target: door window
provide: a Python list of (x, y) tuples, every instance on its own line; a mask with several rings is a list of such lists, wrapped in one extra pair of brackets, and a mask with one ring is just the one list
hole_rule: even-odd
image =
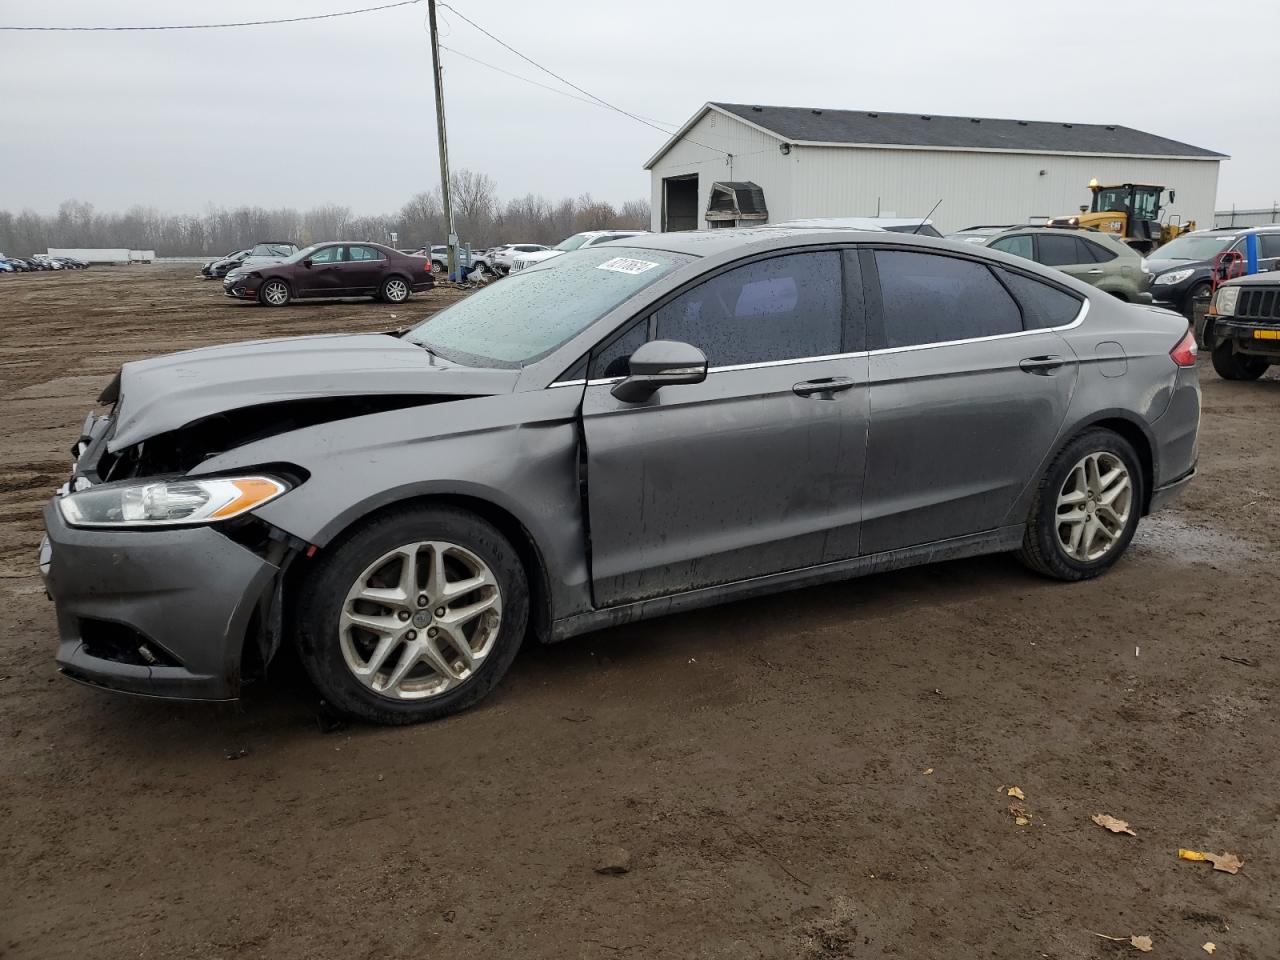
[(998, 239), (990, 244), (991, 248), (1030, 260), (1034, 260), (1032, 236), (1028, 235), (1017, 235)]
[(348, 252), (348, 259), (351, 261), (376, 261), (385, 259), (381, 252), (372, 247), (352, 245), (347, 248)]
[(1258, 234), (1259, 258), (1268, 259), (1280, 258), (1280, 232), (1262, 233)]
[(1018, 306), (985, 265), (959, 258), (903, 251), (880, 250), (875, 253), (883, 302), (884, 346), (892, 348), (970, 339), (1018, 332), (1024, 328)]
[[(1075, 237), (1065, 234), (1039, 234), (1038, 239), (1038, 262), (1050, 266), (1076, 265), (1082, 262), (1079, 258), (1085, 252), (1078, 249)], [(1092, 262), (1092, 257), (1086, 257), (1085, 262)]]
[(626, 377), (630, 373), (629, 360), (632, 353), (647, 341), (648, 323), (647, 319), (635, 324), (626, 332), (593, 354), (589, 376), (593, 379), (601, 378)]
[(703, 350), (711, 367), (834, 355), (841, 352), (842, 296), (840, 254), (831, 251), (787, 255), (746, 264), (713, 277), (660, 308), (657, 314), (657, 338), (686, 342)]
[(343, 258), (342, 253), (343, 249), (340, 245), (321, 248), (309, 256), (313, 264), (328, 264), (342, 262)]
[(1079, 262), (1085, 263), (1090, 262), (1104, 263), (1116, 259), (1116, 252), (1094, 241), (1077, 237), (1076, 242), (1081, 249), (1079, 254), (1082, 258)]
[(1079, 313), (1081, 306), (1080, 299), (1053, 286), (1001, 268), (996, 268), (1001, 278), (1022, 305), (1025, 325), (1029, 329), (1063, 326), (1072, 322)]

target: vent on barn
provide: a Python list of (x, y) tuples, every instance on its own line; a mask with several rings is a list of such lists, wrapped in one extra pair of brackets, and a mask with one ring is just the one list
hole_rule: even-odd
[(705, 218), (711, 228), (759, 225), (768, 221), (768, 213), (762, 188), (754, 182), (740, 181), (736, 182), (714, 182), (711, 187)]

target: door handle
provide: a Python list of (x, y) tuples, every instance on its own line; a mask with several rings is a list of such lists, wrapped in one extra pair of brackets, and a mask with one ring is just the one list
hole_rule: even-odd
[(1061, 356), (1048, 355), (1023, 359), (1019, 364), (1020, 369), (1025, 372), (1043, 376), (1051, 375), (1065, 365), (1066, 361)]
[(1087, 271), (1087, 275), (1100, 275), (1105, 272), (1100, 268), (1095, 268)]
[(821, 399), (832, 399), (834, 394), (840, 392), (848, 390), (855, 386), (857, 381), (848, 377), (831, 377), (796, 383), (792, 388), (794, 393), (803, 397), (817, 396)]

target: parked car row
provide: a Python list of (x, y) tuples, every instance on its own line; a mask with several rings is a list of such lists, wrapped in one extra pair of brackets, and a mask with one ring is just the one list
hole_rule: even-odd
[(237, 269), (249, 269), (271, 263), (278, 263), (298, 252), (296, 243), (289, 241), (262, 241), (249, 248), (238, 251), (221, 258), (205, 263), (201, 269), (201, 274), (207, 279), (223, 278), (231, 271)]
[(28, 257), (10, 257), (0, 253), (0, 273), (18, 273), (72, 269), (85, 269), (91, 265), (86, 261), (70, 257), (51, 257), (47, 255), (39, 254)]

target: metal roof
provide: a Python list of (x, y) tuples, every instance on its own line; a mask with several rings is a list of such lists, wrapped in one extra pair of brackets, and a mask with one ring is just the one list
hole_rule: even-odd
[(769, 132), (783, 141), (803, 145), (893, 146), (922, 148), (1178, 158), (1209, 160), (1226, 159), (1224, 154), (1118, 124), (1090, 124), (803, 107), (795, 107), (709, 102), (645, 165), (650, 168), (709, 109), (719, 110)]

